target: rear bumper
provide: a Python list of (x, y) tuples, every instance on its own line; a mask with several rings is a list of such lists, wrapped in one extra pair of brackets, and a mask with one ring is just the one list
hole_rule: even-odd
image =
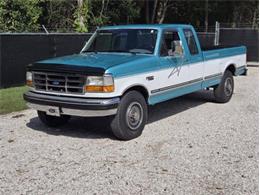
[(113, 115), (117, 113), (117, 108), (120, 102), (120, 98), (116, 97), (117, 98), (101, 99), (84, 98), (76, 97), (70, 97), (51, 95), (42, 94), (28, 91), (24, 94), (24, 98), (27, 102), (27, 105), (31, 108), (42, 111), (48, 112), (51, 106), (52, 107), (58, 107), (60, 112), (60, 114), (66, 115), (79, 116), (91, 117), (98, 116), (106, 116)]
[(244, 72), (240, 75), (247, 76), (248, 72), (247, 74), (248, 70), (248, 68), (245, 68)]
[(247, 74), (247, 72), (248, 70), (246, 66), (241, 66), (237, 68), (236, 69), (235, 75), (237, 76), (242, 75), (246, 76)]

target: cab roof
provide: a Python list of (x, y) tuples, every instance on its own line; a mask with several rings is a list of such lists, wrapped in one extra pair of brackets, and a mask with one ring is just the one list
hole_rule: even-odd
[(99, 28), (99, 30), (116, 29), (158, 29), (156, 30), (160, 29), (175, 28), (191, 28), (192, 26), (193, 25), (181, 24), (131, 24), (129, 25), (122, 25), (108, 26), (104, 26)]

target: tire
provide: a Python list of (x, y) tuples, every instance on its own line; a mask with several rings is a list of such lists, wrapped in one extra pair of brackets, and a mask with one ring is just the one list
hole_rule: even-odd
[(147, 109), (147, 104), (143, 95), (137, 91), (128, 91), (122, 98), (116, 115), (112, 120), (110, 125), (113, 133), (118, 139), (123, 140), (130, 140), (135, 138), (141, 135), (145, 125), (147, 121), (148, 112)]
[(226, 70), (219, 85), (214, 89), (214, 94), (216, 102), (220, 103), (224, 103), (228, 102), (231, 98), (233, 94), (234, 89), (234, 85), (233, 74), (228, 70)]
[(50, 127), (57, 127), (61, 126), (65, 124), (69, 121), (70, 117), (69, 115), (61, 115), (60, 117), (56, 116), (51, 116), (46, 114), (46, 112), (41, 111), (37, 111), (39, 119), (41, 120), (41, 122)]

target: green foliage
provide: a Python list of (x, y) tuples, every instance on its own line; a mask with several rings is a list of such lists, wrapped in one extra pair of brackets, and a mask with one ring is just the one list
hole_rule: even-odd
[(49, 31), (62, 32), (74, 31), (74, 15), (73, 15), (77, 8), (77, 2), (75, 1), (61, 0), (43, 0), (41, 1), (41, 5), (43, 8), (43, 14), (41, 18), (41, 23), (44, 24)]
[(27, 107), (24, 100), (23, 99), (23, 93), (27, 91), (29, 87), (25, 86), (21, 86), (23, 87), (15, 87), (4, 89), (0, 89), (0, 114), (4, 114), (16, 111), (19, 111), (27, 108)]
[(123, 24), (133, 23), (135, 19), (139, 17), (140, 9), (141, 9), (134, 0), (94, 0), (90, 2), (90, 15), (89, 22), (91, 26), (100, 26), (110, 24), (120, 24), (125, 23)]
[(101, 26), (107, 24), (109, 21), (108, 17), (102, 16), (96, 16), (95, 18), (95, 16), (91, 19), (90, 23), (91, 21), (91, 26)]
[(112, 0), (109, 5), (109, 9), (108, 16), (111, 22), (113, 22), (117, 24), (124, 23), (133, 23), (135, 18), (139, 17), (140, 9), (140, 7), (137, 7), (137, 5), (135, 1), (131, 0)]
[(43, 31), (41, 25), (45, 25), (48, 31), (53, 32), (87, 32), (93, 30), (96, 26), (122, 24), (137, 23), (190, 23), (201, 29), (205, 29), (205, 25), (214, 26), (217, 20), (223, 25), (230, 25), (226, 27), (239, 27), (243, 24), (247, 23), (247, 27), (258, 28), (259, 18), (258, 1), (212, 1), (208, 0), (198, 1), (192, 1), (184, 0), (180, 1), (172, 0), (0, 0), (0, 31), (5, 32), (36, 32)]
[(0, 30), (2, 31), (29, 32), (37, 31), (39, 27), (39, 19), (42, 13), (42, 9), (39, 5), (40, 0), (1, 0), (0, 3)]
[(78, 6), (76, 10), (75, 11), (74, 16), (75, 18), (74, 25), (76, 32), (86, 32), (88, 31), (88, 27), (89, 11), (89, 4), (88, 0), (82, 0), (80, 1), (79, 1)]
[(108, 8), (110, 0), (93, 0), (91, 1), (90, 2), (90, 15), (89, 22), (91, 26), (101, 26), (108, 23), (109, 21), (109, 16), (108, 18), (107, 14), (109, 7)]

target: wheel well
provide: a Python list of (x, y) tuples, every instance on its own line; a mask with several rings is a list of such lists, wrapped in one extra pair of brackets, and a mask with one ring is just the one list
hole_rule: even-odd
[(231, 71), (231, 72), (234, 76), (235, 74), (236, 69), (234, 64), (231, 64), (225, 69)]
[(140, 92), (144, 97), (147, 102), (148, 100), (149, 94), (146, 88), (142, 86), (134, 86), (132, 87), (131, 87), (124, 92), (123, 95), (130, 91), (134, 90)]

